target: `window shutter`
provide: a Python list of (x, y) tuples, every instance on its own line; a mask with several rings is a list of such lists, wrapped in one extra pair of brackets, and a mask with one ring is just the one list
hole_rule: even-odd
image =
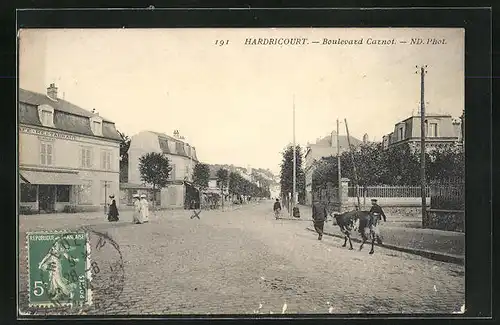
[(86, 149), (87, 153), (86, 152), (86, 157), (87, 163), (86, 161), (87, 166), (85, 167), (90, 168), (91, 166), (91, 153), (90, 149)]
[(46, 164), (46, 145), (45, 143), (41, 143), (41, 151), (40, 155), (41, 159), (41, 164), (44, 165)]
[(52, 165), (52, 144), (46, 144), (46, 151), (47, 149), (46, 157), (46, 161), (47, 165)]

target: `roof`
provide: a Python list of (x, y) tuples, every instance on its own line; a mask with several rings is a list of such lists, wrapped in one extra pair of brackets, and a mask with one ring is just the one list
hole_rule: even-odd
[[(335, 143), (332, 144), (332, 138), (330, 135), (323, 138), (316, 142), (316, 145), (323, 145), (331, 147), (336, 147), (336, 136), (335, 139)], [(349, 144), (347, 136), (342, 135), (338, 136), (339, 140), (340, 147), (349, 147)], [(362, 141), (350, 135), (349, 139), (351, 143), (351, 145), (355, 146), (359, 145), (363, 143)]]
[[(197, 162), (198, 160), (196, 153), (196, 148), (188, 143), (180, 139), (175, 138), (164, 133), (152, 131), (146, 131), (154, 134), (158, 137), (160, 148), (163, 153), (183, 156), (189, 158), (189, 154), (186, 151), (183, 144), (185, 144), (193, 149), (192, 154), (192, 159)], [(175, 148), (173, 152), (168, 145), (168, 141), (171, 141), (175, 143)]]
[[(49, 105), (55, 109), (59, 111), (64, 112), (75, 115), (86, 117), (92, 117), (96, 115), (90, 111), (82, 108), (69, 102), (58, 98), (57, 102), (51, 99), (47, 95), (22, 89), (19, 89), (19, 102), (22, 102), (38, 106), (41, 105)], [(112, 121), (101, 116), (103, 121), (113, 123)]]
[(89, 118), (96, 115), (66, 101), (62, 100), (54, 101), (50, 99), (45, 95), (29, 91), (23, 89), (19, 89), (19, 122), (23, 124), (38, 126), (42, 126), (38, 114), (37, 106), (42, 105), (49, 105), (54, 108), (54, 127), (59, 130), (91, 136), (100, 138), (104, 138), (118, 140), (122, 139), (115, 127), (115, 123), (103, 118), (102, 129), (102, 136), (97, 136), (92, 132)]

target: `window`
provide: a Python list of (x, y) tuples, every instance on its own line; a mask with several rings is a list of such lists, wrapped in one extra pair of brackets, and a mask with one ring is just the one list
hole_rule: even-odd
[(53, 113), (50, 111), (46, 110), (42, 110), (41, 115), (42, 119), (41, 123), (44, 125), (49, 126), (47, 125), (52, 125), (53, 119)]
[(23, 202), (36, 202), (37, 200), (37, 185), (29, 184), (21, 184), (21, 188), (20, 201)]
[(84, 180), (83, 182), (84, 184), (79, 186), (78, 197), (78, 203), (81, 204), (90, 204), (92, 201), (92, 181), (90, 180)]
[(107, 170), (111, 170), (111, 152), (106, 150), (101, 152), (101, 169)]
[(92, 131), (94, 135), (101, 136), (102, 136), (102, 120), (101, 118), (97, 116), (94, 116), (90, 118), (90, 126)]
[(93, 133), (96, 134), (100, 134), (101, 128), (102, 127), (100, 122), (96, 121), (93, 121), (92, 125), (93, 129)]
[(54, 110), (51, 106), (47, 105), (41, 105), (39, 106), (38, 107), (38, 113), (39, 119), (42, 125), (48, 127), (53, 127), (54, 125)]
[(59, 185), (57, 186), (56, 187), (57, 197), (57, 202), (70, 202), (70, 186), (68, 185)]
[(426, 136), (433, 137), (437, 137), (437, 123), (429, 123), (428, 126), (428, 135)]
[(403, 140), (404, 136), (404, 132), (402, 131), (404, 131), (403, 127), (400, 127), (398, 131), (399, 140)]
[(41, 165), (45, 165), (49, 166), (53, 164), (53, 144), (51, 143), (45, 142), (41, 142), (40, 145), (40, 161)]
[(175, 180), (176, 178), (175, 179), (176, 173), (176, 168), (175, 164), (172, 164), (171, 166), (171, 170), (169, 175), (169, 179), (171, 180)]
[(92, 155), (91, 148), (83, 147), (81, 149), (80, 159), (81, 161), (81, 167), (84, 168), (91, 168), (92, 166)]
[(190, 174), (189, 165), (186, 165), (185, 168), (185, 177), (188, 178), (189, 178), (189, 172)]

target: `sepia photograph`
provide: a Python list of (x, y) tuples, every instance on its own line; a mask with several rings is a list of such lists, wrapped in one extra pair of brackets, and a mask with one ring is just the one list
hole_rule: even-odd
[(463, 314), (465, 310), (465, 30), (461, 28), (281, 28), (27, 29), (18, 32), (18, 315), (97, 315), (101, 316), (154, 315), (220, 315)]

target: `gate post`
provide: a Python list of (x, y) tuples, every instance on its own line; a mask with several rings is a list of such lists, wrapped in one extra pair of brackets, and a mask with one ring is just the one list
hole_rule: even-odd
[(341, 213), (347, 210), (348, 210), (349, 204), (348, 190), (349, 182), (350, 180), (347, 178), (342, 178), (341, 181), (341, 194), (339, 208), (341, 209), (339, 209)]

